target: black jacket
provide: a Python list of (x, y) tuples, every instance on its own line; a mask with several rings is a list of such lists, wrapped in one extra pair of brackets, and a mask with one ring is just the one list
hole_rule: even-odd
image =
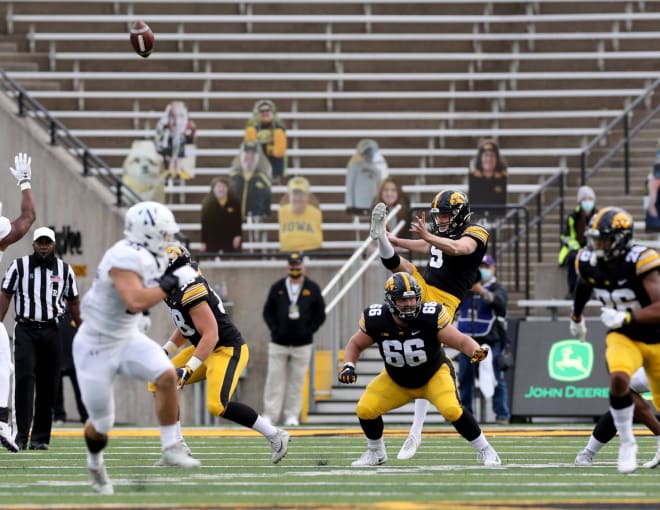
[(305, 276), (297, 303), (300, 319), (289, 319), (290, 302), (285, 282), (286, 278), (280, 279), (273, 284), (269, 292), (263, 311), (263, 317), (271, 332), (271, 342), (286, 346), (299, 346), (313, 343), (313, 335), (325, 321), (325, 305), (320, 288), (315, 282)]

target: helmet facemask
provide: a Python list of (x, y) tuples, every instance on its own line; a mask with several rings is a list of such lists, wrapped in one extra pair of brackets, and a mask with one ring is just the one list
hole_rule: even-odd
[[(403, 321), (415, 319), (420, 313), (422, 292), (420, 287), (412, 276), (405, 273), (394, 273), (387, 281), (385, 287), (385, 300), (391, 313)], [(415, 299), (414, 304), (408, 304), (402, 305), (397, 303), (403, 300), (408, 300), (412, 298)]]
[(585, 233), (587, 240), (587, 247), (593, 252), (592, 264), (594, 264), (594, 258), (598, 261), (609, 262), (625, 255), (632, 242), (633, 232), (633, 221), (631, 216), (626, 212), (621, 209), (615, 208), (606, 208), (597, 216), (593, 220), (591, 226)]

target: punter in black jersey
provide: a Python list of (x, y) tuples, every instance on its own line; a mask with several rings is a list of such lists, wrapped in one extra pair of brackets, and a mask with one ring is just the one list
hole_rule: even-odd
[[(186, 342), (193, 344), (182, 350), (171, 359), (177, 369), (179, 388), (203, 380), (207, 381), (207, 408), (213, 415), (222, 417), (261, 433), (270, 441), (273, 463), (278, 463), (288, 452), (289, 433), (273, 426), (253, 409), (245, 404), (231, 400), (241, 373), (246, 366), (249, 358), (249, 350), (241, 334), (227, 316), (221, 299), (209, 285), (200, 272), (197, 277), (181, 287), (174, 289), (165, 299), (176, 328), (163, 348), (170, 356)], [(168, 247), (169, 272), (191, 263), (190, 254), (184, 247)]]
[(606, 358), (610, 379), (610, 411), (620, 437), (620, 445), (618, 457), (618, 470), (622, 473), (632, 473), (637, 467), (637, 446), (632, 427), (634, 406), (630, 388), (631, 376), (644, 365), (655, 407), (660, 409), (660, 270), (660, 255), (653, 249), (632, 243), (633, 231), (633, 217), (620, 208), (608, 207), (601, 210), (594, 216), (587, 232), (587, 247), (579, 252), (576, 261), (576, 269), (579, 277), (570, 324), (571, 334), (582, 339), (586, 339), (586, 328), (582, 313), (586, 303), (592, 294), (603, 303), (601, 320), (609, 330), (606, 339)]
[(483, 360), (488, 354), (488, 349), (481, 349), (477, 342), (457, 330), (451, 323), (449, 315), (443, 305), (433, 302), (421, 302), (422, 290), (413, 277), (405, 272), (397, 272), (388, 278), (385, 285), (385, 304), (374, 304), (364, 310), (359, 321), (359, 329), (350, 339), (345, 350), (343, 367), (338, 376), (340, 382), (350, 384), (357, 381), (355, 365), (362, 351), (376, 343), (385, 365), (384, 370), (369, 383), (357, 405), (356, 412), (368, 442), (368, 450), (357, 460), (353, 462), (352, 466), (371, 466), (383, 464), (387, 459), (383, 436), (383, 414), (418, 398), (424, 398), (432, 402), (447, 421), (477, 450), (479, 462), (488, 466), (501, 465), (500, 459), (485, 437), (471, 413), (463, 408), (457, 394), (453, 367), (441, 344), (446, 344), (470, 356), (474, 363)]
[[(469, 289), (480, 280), (479, 267), (486, 252), (489, 233), (483, 226), (468, 222), (471, 215), (467, 194), (452, 190), (441, 190), (433, 199), (429, 213), (431, 221), (429, 231), (424, 212), (411, 223), (411, 230), (419, 235), (420, 239), (413, 240), (399, 238), (386, 232), (384, 220), (387, 213), (385, 203), (377, 204), (372, 212), (371, 237), (377, 240), (382, 262), (384, 266), (394, 272), (404, 271), (412, 275), (419, 283), (422, 289), (422, 299), (426, 302), (434, 302), (442, 304), (452, 320), (461, 302)], [(429, 403), (420, 398), (415, 403), (415, 412), (408, 438), (398, 455), (398, 459), (407, 459), (414, 456), (418, 447), (421, 443), (421, 434)], [(429, 259), (423, 276), (414, 264), (397, 254), (393, 247), (402, 247), (409, 250), (428, 253)]]

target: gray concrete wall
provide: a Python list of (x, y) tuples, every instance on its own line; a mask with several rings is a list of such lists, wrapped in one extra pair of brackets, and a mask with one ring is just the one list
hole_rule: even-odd
[[(80, 163), (59, 146), (49, 146), (47, 134), (31, 121), (16, 116), (16, 105), (0, 95), (0, 130), (5, 134), (0, 140), (0, 186), (4, 215), (12, 219), (19, 214), (20, 194), (9, 168), (16, 152), (28, 152), (32, 158), (33, 183), (37, 212), (35, 227), (52, 224), (59, 231), (65, 225), (82, 233), (82, 255), (67, 254), (62, 257), (68, 262), (86, 267), (86, 274), (77, 279), (81, 296), (91, 285), (97, 264), (107, 248), (122, 237), (124, 210), (114, 206), (114, 196), (94, 179), (82, 177)], [(271, 284), (286, 273), (285, 261), (265, 263), (256, 262), (252, 267), (233, 267), (226, 263), (207, 262), (201, 266), (212, 285), (225, 281), (229, 290), (228, 300), (233, 302), (232, 317), (248, 342), (251, 354), (246, 377), (241, 384), (240, 399), (261, 411), (263, 387), (267, 365), (267, 348), (269, 333), (261, 317), (262, 307)], [(337, 312), (344, 320), (335, 335), (330, 318), (317, 335), (317, 348), (331, 349), (333, 336), (339, 336), (341, 347), (356, 329), (359, 313), (367, 304), (381, 300), (385, 272), (377, 261), (366, 275), (365, 282), (343, 301)], [(143, 383), (119, 378), (116, 385), (117, 423), (156, 424), (152, 401)], [(162, 304), (153, 309), (150, 336), (162, 344), (171, 332), (171, 320), (166, 306)], [(307, 274), (323, 287), (333, 276), (338, 268), (337, 264), (311, 260)], [(8, 249), (0, 265), (2, 275), (14, 258), (32, 252), (31, 233)], [(195, 415), (193, 391), (182, 391), (182, 418), (189, 424)], [(65, 395), (68, 417), (77, 418), (70, 384), (65, 380)], [(4, 320), (10, 335), (14, 325), (13, 309)]]

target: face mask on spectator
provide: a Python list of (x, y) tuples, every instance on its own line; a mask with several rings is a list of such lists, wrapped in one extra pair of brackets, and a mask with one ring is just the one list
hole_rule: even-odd
[(585, 200), (580, 202), (581, 209), (587, 214), (588, 214), (593, 210), (595, 203), (593, 200)]
[(487, 281), (491, 279), (493, 275), (491, 269), (487, 268), (479, 268), (481, 281)]

